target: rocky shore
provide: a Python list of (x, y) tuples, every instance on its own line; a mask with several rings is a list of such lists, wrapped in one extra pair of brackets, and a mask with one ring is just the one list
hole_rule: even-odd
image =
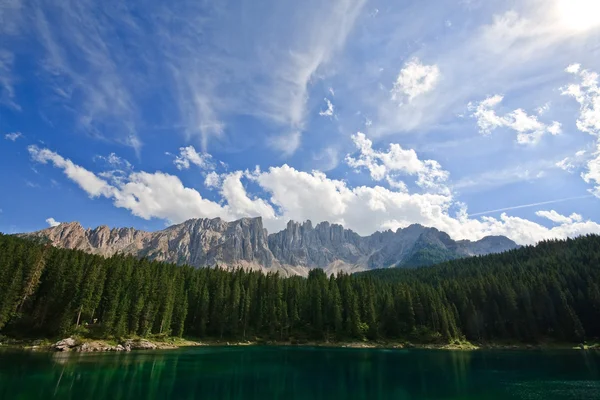
[(177, 346), (163, 343), (152, 342), (145, 339), (130, 339), (124, 340), (114, 345), (108, 343), (100, 340), (84, 341), (70, 337), (69, 338), (63, 339), (55, 343), (50, 348), (55, 351), (65, 352), (69, 351), (80, 352), (128, 352), (134, 350), (145, 350), (168, 349), (173, 349), (179, 347)]
[(33, 341), (11, 340), (0, 340), (0, 347), (10, 347), (41, 351), (72, 352), (82, 353), (95, 352), (127, 352), (139, 350), (159, 350), (176, 349), (181, 347), (204, 346), (272, 346), (357, 348), (372, 349), (376, 348), (385, 349), (419, 349), (452, 350), (542, 350), (600, 350), (600, 344), (596, 343), (583, 344), (555, 343), (530, 344), (518, 343), (473, 343), (466, 341), (457, 341), (450, 343), (433, 343), (423, 344), (407, 342), (381, 342), (359, 341), (348, 342), (288, 341), (265, 341), (261, 340), (249, 341), (234, 341), (214, 340), (196, 341), (179, 338), (135, 338), (116, 340), (103, 340), (74, 337), (70, 337), (54, 342), (38, 340)]

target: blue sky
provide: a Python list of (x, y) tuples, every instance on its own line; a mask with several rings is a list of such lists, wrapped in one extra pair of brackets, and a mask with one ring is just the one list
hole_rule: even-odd
[(600, 4), (595, 0), (534, 0), (378, 1), (356, 0), (308, 1), (228, 1), (122, 2), (10, 0), (0, 3), (0, 207), (0, 231), (10, 233), (37, 230), (59, 222), (79, 221), (85, 226), (131, 226), (152, 231), (194, 217), (234, 219), (260, 215), (269, 231), (281, 230), (289, 219), (337, 222), (362, 234), (419, 223), (439, 228), (457, 239), (476, 239), (489, 234), (505, 234), (520, 243), (600, 231)]

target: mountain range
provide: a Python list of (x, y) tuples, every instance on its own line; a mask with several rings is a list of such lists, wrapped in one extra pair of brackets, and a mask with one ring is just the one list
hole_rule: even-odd
[(148, 232), (130, 228), (111, 228), (104, 226), (86, 230), (79, 222), (63, 223), (57, 226), (19, 236), (46, 240), (56, 247), (75, 249), (104, 256), (110, 256), (119, 253), (180, 264), (187, 264), (198, 267), (213, 267), (217, 265), (228, 268), (242, 267), (267, 271), (278, 271), (284, 275), (307, 275), (312, 268), (323, 268), (328, 274), (343, 271), (349, 273), (379, 268), (423, 266), (452, 259), (507, 251), (519, 247), (516, 243), (503, 236), (489, 236), (474, 242), (466, 240), (455, 241), (446, 233), (416, 224), (395, 231), (389, 230), (363, 237), (341, 225), (322, 222), (315, 226), (309, 221), (302, 223), (289, 221), (285, 230), (270, 235), (263, 227), (262, 218), (256, 217), (227, 222), (219, 218), (209, 219), (192, 219), (157, 232)]

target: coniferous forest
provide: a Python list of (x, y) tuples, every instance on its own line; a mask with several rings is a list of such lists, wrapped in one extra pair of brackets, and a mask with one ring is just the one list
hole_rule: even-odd
[(451, 261), (431, 267), (377, 270), (353, 275), (328, 276), (321, 270), (313, 270), (307, 278), (240, 270), (198, 269), (119, 255), (107, 258), (0, 234), (0, 334), (16, 337), (56, 337), (91, 329), (103, 337), (166, 335), (216, 339), (293, 341), (392, 340), (404, 339), (425, 342), (464, 339), (481, 342), (509, 341), (533, 343), (545, 340), (578, 342), (600, 338), (600, 236), (589, 236), (563, 241), (547, 241), (501, 254)]

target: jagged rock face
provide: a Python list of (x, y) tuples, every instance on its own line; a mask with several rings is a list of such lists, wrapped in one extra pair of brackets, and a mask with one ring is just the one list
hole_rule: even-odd
[(416, 224), (394, 232), (390, 230), (363, 237), (340, 225), (323, 222), (314, 227), (310, 221), (302, 223), (290, 221), (283, 231), (269, 235), (263, 227), (261, 218), (245, 218), (231, 222), (216, 219), (193, 219), (157, 232), (145, 232), (130, 228), (110, 228), (103, 226), (93, 229), (85, 229), (78, 223), (64, 223), (59, 226), (21, 236), (45, 238), (58, 247), (81, 250), (105, 256), (121, 253), (157, 260), (202, 267), (219, 265), (232, 268), (239, 267), (281, 272), (285, 275), (306, 275), (311, 268), (323, 268), (327, 273), (353, 272), (376, 268), (399, 266), (414, 266), (462, 257), (506, 251), (518, 247), (513, 241), (501, 236), (487, 237), (475, 242), (452, 240), (446, 233)]
[(342, 260), (350, 264), (355, 264), (359, 262), (367, 249), (363, 249), (364, 241), (362, 237), (350, 230), (346, 230), (340, 225), (331, 225), (327, 222), (322, 222), (313, 229), (311, 221), (307, 221), (302, 224), (290, 221), (284, 231), (269, 235), (269, 247), (273, 254), (281, 263), (296, 266), (301, 266), (325, 268), (336, 260)]
[(85, 229), (77, 222), (64, 224), (27, 235), (48, 238), (54, 246), (72, 249), (80, 249), (88, 252), (105, 256), (121, 253), (150, 258), (154, 260), (188, 264), (196, 266), (213, 266), (220, 264), (227, 266), (241, 266), (269, 268), (273, 266), (274, 258), (268, 247), (267, 231), (263, 228), (261, 218), (246, 218), (232, 222), (227, 222), (218, 218), (189, 220), (161, 231), (151, 233), (128, 228), (113, 229), (103, 226), (93, 229)]

